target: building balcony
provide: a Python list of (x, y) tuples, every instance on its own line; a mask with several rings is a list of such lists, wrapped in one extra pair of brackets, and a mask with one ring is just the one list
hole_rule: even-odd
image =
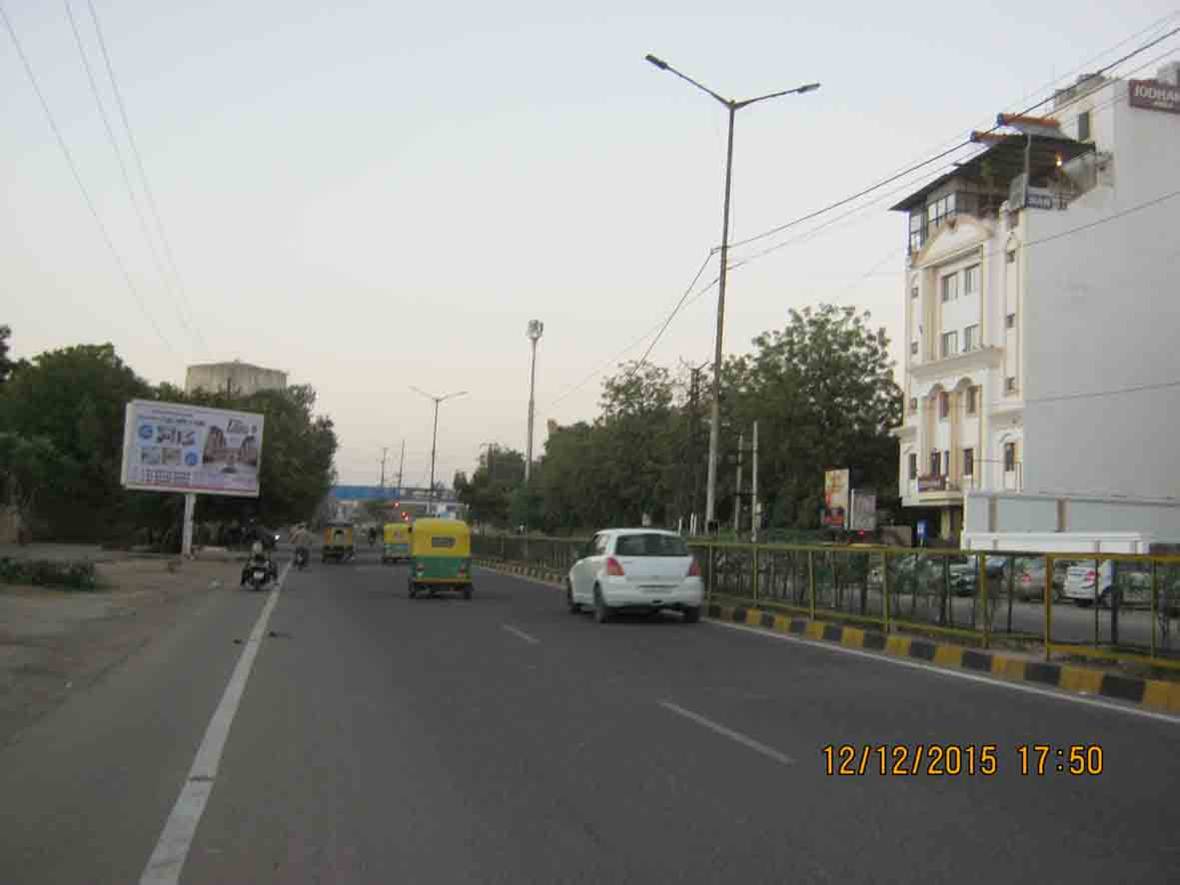
[(983, 346), (944, 357), (938, 357), (907, 365), (907, 373), (917, 381), (931, 380), (948, 373), (963, 372), (974, 370), (994, 369), (1003, 365), (1004, 348), (996, 346)]

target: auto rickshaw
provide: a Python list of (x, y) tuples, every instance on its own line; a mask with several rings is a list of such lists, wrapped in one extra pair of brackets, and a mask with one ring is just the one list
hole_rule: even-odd
[(408, 581), (408, 594), (412, 599), (420, 592), (429, 592), (432, 596), (440, 589), (460, 590), (465, 598), (470, 599), (473, 590), (471, 568), (470, 529), (465, 522), (453, 519), (427, 518), (414, 521), (411, 532), (411, 566)]
[(383, 531), (384, 543), (382, 558), (382, 563), (405, 561), (410, 559), (411, 526), (404, 522), (392, 522), (384, 525)]
[(329, 522), (324, 529), (324, 539), (321, 556), (321, 562), (332, 560), (339, 562), (351, 559), (355, 554), (355, 549), (352, 524), (347, 522)]

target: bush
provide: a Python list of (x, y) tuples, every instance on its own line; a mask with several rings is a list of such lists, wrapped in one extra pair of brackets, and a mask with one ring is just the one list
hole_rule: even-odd
[(57, 562), (46, 560), (16, 560), (9, 558), (0, 558), (0, 581), (13, 584), (31, 584), (36, 586), (55, 587), (84, 591), (94, 591), (97, 587), (97, 577), (94, 564), (86, 561), (66, 562)]

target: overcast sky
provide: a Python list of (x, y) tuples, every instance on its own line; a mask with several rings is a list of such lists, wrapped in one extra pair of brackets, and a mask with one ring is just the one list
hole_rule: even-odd
[[(433, 405), (408, 389), (470, 392), (440, 411), (438, 478), (472, 466), (486, 441), (524, 449), (529, 375), (528, 319), (545, 322), (537, 369), (537, 452), (543, 451), (547, 418), (563, 423), (596, 416), (601, 374), (585, 379), (662, 321), (720, 236), (726, 110), (688, 84), (643, 62), (652, 52), (724, 95), (744, 98), (819, 80), (820, 91), (766, 102), (738, 113), (731, 239), (746, 238), (838, 200), (1048, 94), (1048, 87), (1110, 61), (1180, 21), (1170, 0), (1078, 5), (1074, 2), (785, 4), (781, 2), (602, 2), (588, 6), (534, 2), (418, 4), (135, 0), (93, 0), (134, 133), (183, 284), (183, 296), (162, 281), (134, 211), (90, 88), (63, 1), (1, 0), (141, 303), (131, 291), (82, 197), (7, 33), (0, 33), (0, 185), (0, 323), (10, 324), (18, 357), (77, 343), (109, 342), (148, 380), (182, 383), (187, 363), (239, 359), (289, 371), (292, 383), (312, 383), (339, 433), (341, 482), (376, 483), (382, 446), (390, 446), (390, 476), (404, 438), (408, 484), (427, 480)], [(905, 219), (886, 208), (946, 167), (935, 166), (840, 210), (735, 252), (735, 261), (825, 224), (825, 229), (732, 272), (727, 300), (725, 351), (746, 351), (753, 335), (784, 325), (787, 310), (830, 300), (867, 309), (889, 332), (900, 360)], [(716, 291), (690, 302), (651, 354), (664, 366), (711, 359)], [(86, 0), (70, 0), (102, 97), (135, 174)], [(1135, 62), (1180, 48), (1175, 37)]]

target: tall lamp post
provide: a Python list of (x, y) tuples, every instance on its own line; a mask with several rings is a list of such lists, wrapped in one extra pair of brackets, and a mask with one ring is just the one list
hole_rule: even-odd
[(412, 390), (434, 402), (434, 414), (430, 478), (430, 485), (428, 493), (428, 501), (433, 503), (434, 495), (434, 477), (435, 471), (438, 416), (439, 405), (446, 400), (466, 395), (466, 391), (453, 392), (442, 396), (435, 396), (411, 385)]
[(743, 100), (727, 99), (653, 55), (649, 54), (644, 58), (657, 68), (671, 73), (691, 84), (725, 106), (728, 112), (728, 133), (722, 234), (714, 359), (706, 499), (706, 529), (713, 524), (715, 512), (717, 461), (720, 415), (719, 404), (721, 379), (724, 312), (727, 278), (728, 237), (735, 112), (760, 101), (795, 94), (802, 94), (819, 89), (820, 83), (812, 83)]
[(525, 471), (525, 482), (527, 487), (530, 480), (534, 433), (534, 421), (535, 401), (534, 397), (535, 383), (536, 354), (537, 344), (543, 333), (544, 323), (538, 320), (529, 320), (525, 336), (530, 340), (532, 352), (530, 376), (530, 387), (528, 411)]

